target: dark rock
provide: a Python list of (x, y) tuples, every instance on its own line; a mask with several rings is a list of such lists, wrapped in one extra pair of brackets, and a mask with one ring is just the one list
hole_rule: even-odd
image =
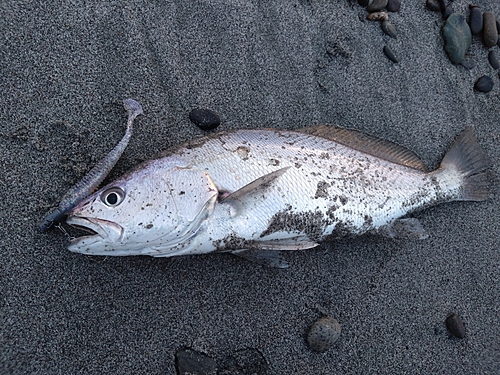
[(500, 22), (497, 18), (496, 23), (497, 31), (499, 32), (499, 36), (497, 44), (500, 48)]
[(369, 0), (358, 0), (358, 4), (361, 6), (365, 7), (369, 4)]
[(217, 367), (215, 361), (210, 357), (202, 353), (189, 349), (181, 349), (176, 354), (176, 361), (177, 373), (180, 375), (217, 375)]
[(459, 13), (453, 13), (448, 18), (443, 28), (444, 48), (450, 60), (455, 64), (460, 64), (465, 57), (465, 53), (470, 46), (471, 45), (472, 37), (470, 29), (463, 15)]
[(189, 118), (192, 122), (203, 130), (210, 130), (214, 129), (220, 125), (220, 117), (214, 112), (210, 110), (206, 109), (199, 108), (197, 109), (193, 109), (189, 114)]
[(486, 10), (483, 14), (483, 41), (485, 45), (489, 48), (494, 46), (497, 44), (499, 35), (496, 24), (496, 18), (494, 13)]
[(443, 19), (447, 20), (449, 16), (453, 13), (453, 9), (452, 4), (448, 4), (442, 12)]
[(452, 314), (446, 318), (446, 326), (449, 331), (456, 337), (462, 339), (465, 337), (465, 328), (464, 324), (460, 318), (455, 314)]
[(388, 11), (393, 12), (398, 12), (400, 8), (401, 4), (401, 0), (388, 0), (388, 2), (386, 8)]
[(430, 10), (436, 12), (440, 11), (440, 5), (438, 1), (436, 0), (427, 0), (426, 3), (426, 8)]
[(472, 34), (476, 35), (477, 34), (481, 33), (481, 32), (483, 28), (483, 15), (482, 10), (478, 6), (472, 5), (470, 7), (469, 24)]
[(398, 63), (399, 61), (399, 60), (394, 53), (390, 47), (386, 45), (383, 49), (384, 54), (392, 61), (395, 63)]
[(397, 38), (397, 32), (395, 28), (389, 21), (386, 20), (381, 23), (381, 27), (385, 34), (386, 34), (392, 37), (393, 38)]
[(341, 329), (340, 325), (337, 320), (330, 317), (325, 316), (320, 319), (313, 324), (307, 335), (307, 342), (311, 349), (318, 352), (324, 352), (328, 350), (338, 339), (340, 337)]
[(462, 61), (461, 64), (464, 68), (469, 69), (469, 70), (474, 68), (476, 65), (476, 64), (473, 58), (469, 57), (466, 56)]
[(491, 91), (493, 87), (494, 84), (492, 78), (488, 76), (481, 76), (476, 82), (474, 86), (474, 87), (477, 91), (484, 92), (486, 93)]
[(379, 11), (383, 9), (387, 6), (388, 2), (388, 0), (375, 0), (365, 9), (369, 12), (375, 12)]
[(443, 14), (445, 10), (447, 5), (446, 0), (438, 0), (439, 6), (440, 6), (440, 10)]
[(491, 65), (494, 69), (499, 69), (500, 67), (500, 62), (495, 52), (494, 51), (490, 51), (488, 57), (488, 59)]

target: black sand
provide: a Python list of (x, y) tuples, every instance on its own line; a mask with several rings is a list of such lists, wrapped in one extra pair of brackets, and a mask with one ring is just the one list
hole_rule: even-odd
[[(215, 110), (222, 118), (220, 129), (263, 127), (293, 129), (324, 122), (361, 130), (397, 142), (415, 151), (429, 167), (435, 168), (456, 134), (470, 124), (493, 163), (497, 177), (500, 172), (500, 79), (487, 60), (488, 51), (475, 36), (470, 52), (477, 65), (470, 70), (451, 64), (444, 53), (440, 32), (442, 17), (425, 9), (424, 0), (404, 1), (400, 12), (389, 17), (399, 34), (397, 41), (383, 34), (378, 23), (364, 20), (366, 13), (355, 1), (307, 2), (309, 1), (110, 1), (95, 3), (79, 1), (4, 1), (0, 7), (1, 54), (0, 167), (0, 264), (2, 297), (0, 301), (0, 374), (175, 374), (175, 351), (187, 347), (210, 355), (220, 366), (245, 348), (264, 356), (268, 374), (489, 374), (500, 373), (500, 214), (498, 193), (484, 203), (450, 203), (416, 214), (431, 236), (426, 241), (392, 240), (374, 237), (344, 240), (317, 249), (284, 254), (291, 267), (287, 270), (267, 269), (226, 254), (167, 259), (139, 257), (103, 258), (73, 254), (65, 249), (65, 238), (58, 230), (40, 234), (35, 225), (59, 201), (60, 197), (118, 142), (124, 133), (126, 116), (121, 103), (127, 96), (139, 100), (144, 109), (129, 147), (107, 181), (160, 151), (204, 133), (188, 121), (189, 110), (199, 106)], [(321, 316), (314, 307), (324, 308), (342, 324), (342, 333), (337, 345), (325, 354), (313, 353), (304, 341), (308, 327)], [(454, 311), (467, 323), (464, 340), (449, 337), (444, 324), (446, 316)], [(496, 84), (489, 94), (473, 91), (475, 80), (486, 73)], [(391, 63), (381, 49), (388, 42), (401, 62)], [(500, 16), (500, 2), (478, 1), (480, 5)], [(456, 0), (452, 7), (465, 14), (469, 2)]]

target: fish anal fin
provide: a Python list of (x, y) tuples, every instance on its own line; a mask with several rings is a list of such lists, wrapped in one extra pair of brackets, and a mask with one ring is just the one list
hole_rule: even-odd
[(412, 151), (404, 147), (390, 141), (381, 139), (357, 130), (345, 129), (339, 127), (327, 125), (318, 125), (299, 129), (298, 131), (308, 134), (331, 140), (351, 148), (391, 162), (422, 171), (427, 172), (427, 169), (419, 157)]
[(379, 228), (379, 234), (383, 235), (390, 238), (399, 238), (414, 239), (423, 240), (428, 238), (428, 235), (419, 220), (415, 218), (403, 218), (401, 219), (397, 219), (390, 223), (386, 225)]
[(220, 198), (220, 202), (239, 200), (249, 195), (259, 191), (259, 192), (268, 188), (275, 180), (286, 172), (290, 167), (285, 167), (267, 174), (251, 182), (239, 189), (222, 198)]

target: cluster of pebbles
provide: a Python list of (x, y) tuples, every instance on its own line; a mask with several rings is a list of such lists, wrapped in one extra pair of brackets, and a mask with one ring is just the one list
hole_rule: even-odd
[[(369, 0), (358, 0), (358, 4), (364, 7), (368, 13), (367, 19), (373, 21), (379, 21), (381, 25), (381, 28), (384, 33), (392, 38), (397, 38), (397, 32), (394, 26), (389, 21), (388, 13), (385, 12), (384, 9), (390, 12), (398, 12), (401, 6), (401, 0), (374, 0), (370, 4)], [(394, 63), (398, 63), (399, 60), (389, 45), (384, 45), (383, 50), (384, 54)]]
[[(478, 6), (474, 4), (469, 4), (469, 20), (467, 24), (464, 14), (454, 12), (451, 3), (447, 4), (445, 0), (426, 0), (426, 7), (432, 11), (440, 11), (443, 17), (446, 21), (443, 27), (444, 48), (450, 61), (455, 64), (460, 64), (468, 69), (474, 68), (475, 64), (473, 60), (466, 57), (466, 53), (472, 43), (473, 35), (481, 39), (485, 47), (489, 49), (488, 59), (491, 66), (497, 71), (500, 67), (500, 63), (496, 52), (492, 48), (500, 47), (500, 22), (496, 19), (496, 15), (490, 11), (484, 11)], [(492, 78), (486, 75), (484, 75), (477, 79), (474, 87), (477, 91), (484, 92), (488, 92), (492, 90), (494, 84)]]

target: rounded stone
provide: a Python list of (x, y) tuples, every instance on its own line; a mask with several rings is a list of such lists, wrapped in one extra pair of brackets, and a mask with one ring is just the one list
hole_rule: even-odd
[(498, 41), (498, 37), (499, 37), (497, 28), (496, 23), (496, 18), (494, 13), (486, 10), (483, 14), (483, 41), (486, 47), (490, 48), (496, 45)]
[(436, 0), (427, 0), (426, 3), (426, 8), (430, 10), (436, 12), (440, 11), (440, 5), (438, 1)]
[(325, 352), (337, 341), (340, 336), (341, 332), (341, 327), (338, 321), (333, 318), (325, 316), (320, 319), (313, 324), (310, 329), (307, 335), (307, 341), (310, 348), (315, 351), (320, 353)]
[(371, 12), (375, 12), (379, 11), (383, 9), (387, 6), (388, 2), (388, 0), (375, 0), (368, 6), (367, 6), (366, 10), (371, 13)]
[(393, 12), (398, 12), (401, 6), (401, 0), (388, 0), (388, 2), (386, 8), (388, 11)]
[(467, 24), (463, 15), (459, 13), (451, 13), (443, 27), (444, 48), (450, 60), (455, 64), (460, 64), (464, 58), (467, 50), (470, 46), (472, 41), (472, 35), (468, 24)]
[(381, 23), (381, 27), (384, 33), (388, 35), (393, 38), (397, 38), (397, 32), (395, 28), (389, 21), (386, 20)]
[(461, 319), (455, 314), (451, 314), (453, 315), (448, 316), (445, 321), (447, 329), (456, 337), (462, 339), (465, 337), (465, 326)]
[(469, 70), (474, 68), (476, 65), (475, 61), (473, 58), (469, 57), (466, 56), (462, 61), (461, 64), (464, 68), (469, 69)]
[(384, 53), (392, 62), (397, 63), (399, 62), (399, 60), (394, 53), (390, 47), (386, 45), (385, 47), (384, 45), (383, 51)]
[(373, 12), (375, 13), (370, 13), (367, 17), (368, 20), (375, 21), (384, 21), (388, 19), (388, 16), (386, 12)]
[(365, 7), (369, 4), (369, 0), (358, 0), (358, 4), (361, 6)]
[(485, 75), (485, 76), (480, 77), (476, 82), (474, 86), (475, 89), (480, 92), (484, 92), (486, 93), (491, 91), (494, 85), (493, 81), (491, 77)]
[(483, 14), (482, 10), (478, 6), (472, 5), (470, 5), (469, 25), (472, 33), (473, 34), (475, 35), (481, 33), (481, 32), (483, 28)]
[(216, 113), (212, 111), (207, 109), (198, 108), (192, 110), (189, 114), (189, 119), (196, 125), (203, 130), (210, 130), (214, 129), (220, 125), (220, 117)]
[(451, 3), (447, 5), (446, 6), (442, 12), (443, 19), (447, 20), (446, 19), (453, 13), (453, 8)]
[(488, 57), (490, 64), (494, 69), (499, 69), (500, 67), (500, 62), (495, 52), (494, 51), (490, 51)]

